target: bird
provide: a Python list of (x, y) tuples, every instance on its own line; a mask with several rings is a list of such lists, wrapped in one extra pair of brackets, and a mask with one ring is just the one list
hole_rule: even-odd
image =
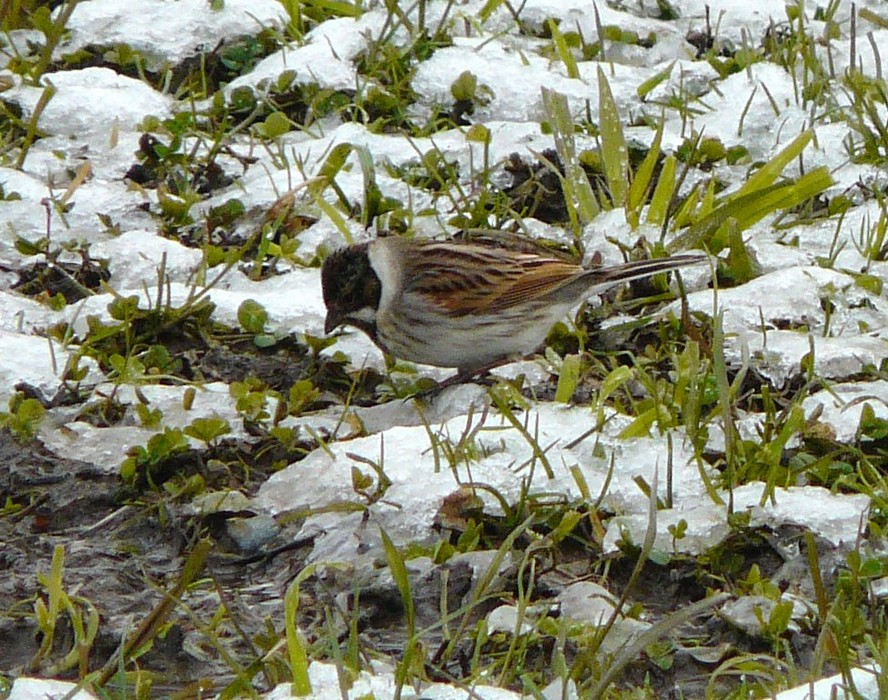
[(707, 255), (688, 254), (589, 268), (546, 251), (540, 246), (516, 245), (481, 239), (411, 239), (394, 235), (341, 247), (330, 254), (322, 264), (321, 281), (326, 313), (324, 329), (326, 335), (347, 324), (364, 332), (384, 352), (407, 361), (457, 370), (457, 377), (467, 378), (534, 353), (543, 343), (551, 327), (589, 297), (619, 283), (706, 262)]

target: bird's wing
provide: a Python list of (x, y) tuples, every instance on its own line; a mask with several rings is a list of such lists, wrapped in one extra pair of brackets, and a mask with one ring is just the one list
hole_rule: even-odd
[(564, 260), (490, 246), (442, 242), (425, 244), (415, 247), (407, 265), (405, 292), (420, 294), (451, 317), (496, 313), (535, 300), (544, 299), (564, 285), (585, 274), (584, 268)]

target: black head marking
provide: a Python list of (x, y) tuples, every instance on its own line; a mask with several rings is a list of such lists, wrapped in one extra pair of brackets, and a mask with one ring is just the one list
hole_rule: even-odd
[(328, 311), (325, 327), (329, 332), (343, 323), (349, 323), (371, 334), (366, 321), (352, 318), (354, 313), (367, 308), (378, 310), (381, 296), (381, 282), (372, 267), (368, 255), (368, 246), (366, 243), (341, 248), (330, 255), (325, 261), (322, 268), (322, 289), (324, 301)]

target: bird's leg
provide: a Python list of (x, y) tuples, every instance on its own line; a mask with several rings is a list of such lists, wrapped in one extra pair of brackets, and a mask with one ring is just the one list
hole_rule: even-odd
[(468, 372), (458, 371), (457, 373), (426, 389), (423, 389), (406, 397), (405, 401), (416, 399), (433, 399), (447, 388), (472, 381), (484, 379), (479, 377), (479, 373), (485, 373), (485, 369)]
[(490, 376), (490, 370), (499, 365), (487, 367), (487, 366), (472, 370), (460, 370), (455, 374), (445, 379), (438, 383), (436, 390), (441, 390), (456, 385), (472, 382), (481, 383), (491, 385), (493, 380)]
[(422, 390), (406, 398), (409, 399), (432, 399), (445, 389), (453, 386), (471, 382), (492, 386), (495, 382), (489, 375), (490, 371), (496, 368), (520, 359), (520, 357), (505, 357), (482, 366), (469, 369), (465, 368), (459, 368), (456, 374), (445, 379), (429, 389)]

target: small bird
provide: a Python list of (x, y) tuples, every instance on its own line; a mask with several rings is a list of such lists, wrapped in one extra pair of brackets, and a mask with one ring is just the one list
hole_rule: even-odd
[(328, 334), (345, 323), (364, 331), (382, 351), (408, 361), (459, 370), (457, 377), (468, 377), (501, 364), (527, 356), (541, 346), (552, 326), (589, 297), (619, 283), (705, 262), (707, 255), (690, 254), (633, 262), (608, 267), (588, 268), (526, 245), (518, 247), (455, 239), (442, 241), (406, 239), (395, 235), (337, 249), (325, 260), (322, 270), (322, 290), (327, 312), (324, 332)]

